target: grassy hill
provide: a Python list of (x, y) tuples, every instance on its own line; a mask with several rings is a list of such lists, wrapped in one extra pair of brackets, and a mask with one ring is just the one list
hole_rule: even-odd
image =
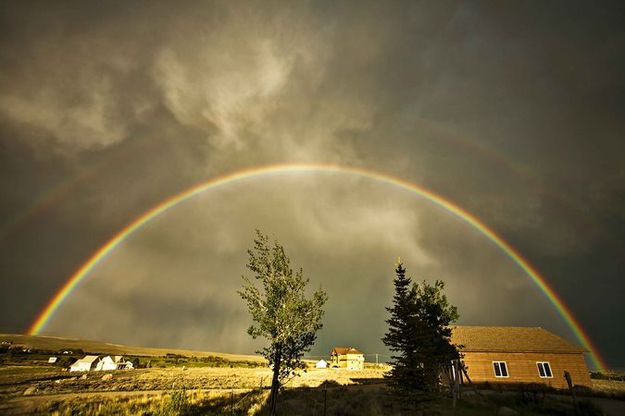
[(147, 356), (164, 356), (168, 354), (173, 354), (190, 357), (217, 357), (225, 360), (234, 361), (265, 361), (262, 357), (254, 355), (243, 355), (224, 353), (168, 348), (156, 348), (131, 346), (95, 341), (72, 338), (68, 338), (47, 336), (38, 336), (15, 334), (0, 334), (0, 342), (6, 341), (11, 342), (15, 345), (22, 345), (26, 348), (49, 351), (74, 350), (82, 350), (86, 353), (120, 355)]

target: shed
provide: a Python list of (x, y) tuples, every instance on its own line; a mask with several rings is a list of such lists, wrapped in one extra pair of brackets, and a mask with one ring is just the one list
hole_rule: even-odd
[(319, 360), (315, 365), (316, 368), (320, 369), (324, 369), (328, 367), (328, 363), (325, 360), (321, 359), (323, 360)]
[(350, 370), (360, 370), (364, 369), (364, 354), (356, 348), (350, 347), (335, 347), (331, 352), (331, 356), (330, 361), (332, 367), (342, 368), (346, 368)]
[(579, 385), (591, 386), (590, 374), (584, 359), (584, 349), (540, 327), (459, 326), (458, 326), (452, 329), (452, 342), (462, 347), (463, 361), (472, 382), (519, 383), (541, 383), (557, 388), (565, 388), (567, 384), (563, 376), (565, 370), (570, 373), (574, 384)]
[(73, 363), (70, 367), (69, 372), (81, 371), (88, 371), (96, 369), (100, 361), (99, 357), (94, 355), (88, 355)]

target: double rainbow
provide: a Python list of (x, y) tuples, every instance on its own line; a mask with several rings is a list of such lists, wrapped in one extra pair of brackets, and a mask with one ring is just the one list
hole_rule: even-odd
[(90, 259), (79, 268), (60, 289), (40, 313), (27, 332), (33, 336), (41, 333), (56, 311), (88, 274), (95, 267), (122, 242), (150, 221), (187, 200), (206, 191), (247, 179), (258, 178), (295, 173), (338, 173), (362, 177), (397, 187), (415, 194), (444, 209), (474, 227), (498, 247), (528, 275), (553, 305), (579, 341), (589, 351), (592, 364), (603, 372), (607, 367), (596, 348), (570, 310), (540, 274), (520, 253), (477, 218), (457, 205), (431, 191), (403, 179), (361, 168), (321, 164), (280, 164), (242, 170), (203, 182), (165, 200), (142, 215), (129, 224), (92, 255)]

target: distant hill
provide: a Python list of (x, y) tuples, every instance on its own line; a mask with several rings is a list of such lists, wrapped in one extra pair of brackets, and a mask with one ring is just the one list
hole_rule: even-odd
[(120, 355), (153, 356), (164, 356), (168, 354), (175, 354), (183, 356), (208, 357), (217, 357), (231, 361), (265, 361), (262, 357), (254, 355), (243, 355), (224, 353), (189, 350), (169, 348), (160, 348), (140, 347), (71, 338), (56, 337), (48, 336), (38, 336), (14, 334), (0, 334), (0, 342), (7, 341), (17, 345), (22, 345), (27, 348), (50, 351), (72, 350), (81, 349), (86, 353)]

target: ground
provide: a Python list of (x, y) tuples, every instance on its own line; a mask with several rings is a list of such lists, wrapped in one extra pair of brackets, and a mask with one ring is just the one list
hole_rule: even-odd
[[(262, 410), (271, 374), (269, 368), (221, 367), (188, 368), (184, 367), (153, 368), (110, 372), (69, 373), (57, 367), (41, 365), (2, 365), (0, 369), (0, 414), (160, 414), (256, 414)], [(368, 415), (419, 414), (392, 400), (385, 388), (382, 368), (368, 368), (362, 371), (311, 368), (288, 381), (280, 402), (280, 414), (322, 415), (325, 406), (327, 415)], [(467, 415), (496, 414), (502, 407), (510, 407), (525, 415), (544, 414), (572, 414), (572, 402), (568, 395), (549, 395), (540, 404), (526, 402), (515, 392), (486, 391), (478, 396), (469, 389), (455, 410), (450, 399), (442, 399), (429, 405), (431, 414)], [(609, 397), (589, 399), (581, 396), (582, 405), (596, 409), (598, 405), (609, 415), (625, 415), (625, 382), (596, 380), (597, 394)], [(105, 374), (113, 375), (109, 380), (102, 380)]]

